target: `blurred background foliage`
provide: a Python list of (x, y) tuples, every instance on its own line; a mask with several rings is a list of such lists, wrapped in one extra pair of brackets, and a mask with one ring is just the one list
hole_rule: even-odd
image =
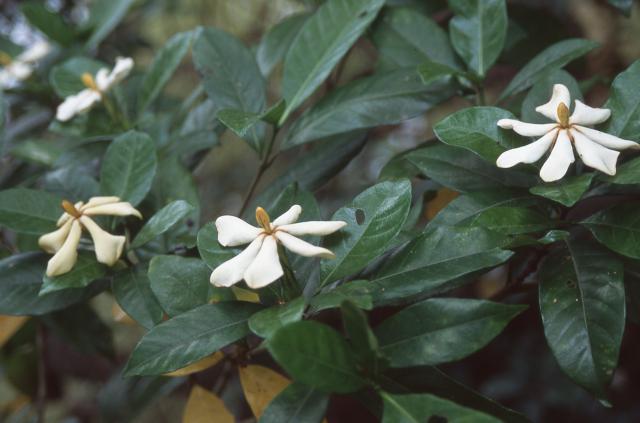
[[(106, 293), (92, 301), (100, 319), (84, 319), (83, 304), (54, 314), (47, 323), (47, 368), (48, 402), (47, 421), (173, 422), (180, 421), (189, 389), (181, 378), (149, 378), (121, 380), (119, 369), (144, 330), (128, 320)], [(532, 307), (489, 346), (463, 362), (444, 366), (448, 374), (539, 422), (640, 421), (640, 366), (634, 346), (623, 345), (620, 364), (612, 386), (614, 409), (606, 409), (563, 375), (546, 345), (538, 312)], [(505, 53), (486, 79), (487, 96), (494, 99), (524, 62), (555, 41), (578, 36), (599, 42), (601, 47), (567, 69), (589, 89), (586, 103), (596, 105), (604, 103), (611, 78), (640, 56), (640, 8), (636, 3), (630, 17), (625, 17), (603, 0), (509, 0), (509, 42)], [(140, 68), (151, 62), (155, 52), (175, 33), (201, 26), (214, 26), (236, 35), (254, 47), (266, 30), (290, 14), (307, 10), (322, 0), (138, 0), (123, 21), (101, 45), (96, 56), (109, 64), (118, 55), (131, 56)], [(432, 125), (447, 114), (473, 103), (459, 97), (418, 117), (392, 127), (377, 128), (370, 136), (364, 151), (328, 185), (317, 194), (325, 216), (376, 180), (382, 167), (391, 158), (432, 136)], [(227, 131), (194, 170), (202, 205), (202, 223), (222, 214), (236, 212), (259, 161), (253, 151)], [(32, 341), (37, 336), (35, 326), (25, 318), (2, 317), (2, 368), (0, 376), (0, 417), (7, 422), (23, 421), (25, 406), (36, 397), (37, 366)], [(23, 46), (32, 43), (41, 36), (30, 28), (20, 9), (20, 1), (1, 0), (0, 34), (7, 49), (6, 40)], [(370, 40), (360, 40), (328, 82), (332, 87), (374, 71), (377, 53)], [(169, 84), (167, 101), (182, 102), (200, 81), (191, 60), (185, 60)], [(81, 23), (87, 19), (89, 0), (47, 0), (46, 6), (70, 22)], [(387, 0), (389, 5), (416, 7), (444, 26), (451, 16), (443, 0)], [(500, 271), (461, 291), (471, 297), (490, 297), (500, 285)], [(456, 194), (425, 188), (426, 215), (431, 216)], [(366, 421), (371, 416), (351, 415), (350, 403), (330, 406), (338, 415), (328, 417), (330, 421)], [(264, 179), (263, 186), (296, 158), (284, 153)], [(225, 401), (241, 400), (239, 379), (233, 378), (225, 392)], [(64, 319), (83, 321), (77, 333), (65, 333)], [(215, 381), (225, 369), (213, 368), (196, 377)], [(272, 94), (279, 88), (281, 68), (276, 70), (269, 81)], [(640, 337), (639, 327), (630, 325), (625, 340)], [(388, 315), (383, 309), (371, 315), (373, 325)], [(47, 122), (50, 116), (38, 117), (38, 111), (25, 111), (26, 116)], [(251, 414), (247, 404), (238, 404), (248, 419)]]

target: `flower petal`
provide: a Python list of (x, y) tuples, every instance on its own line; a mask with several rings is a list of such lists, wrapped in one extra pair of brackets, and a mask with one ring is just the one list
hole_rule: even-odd
[(599, 144), (594, 142), (578, 131), (573, 131), (572, 133), (576, 149), (584, 164), (609, 175), (615, 175), (616, 171), (616, 163), (620, 152), (606, 148)]
[(536, 107), (535, 111), (541, 114), (548, 118), (557, 122), (559, 121), (557, 114), (557, 109), (560, 103), (564, 103), (568, 108), (570, 105), (571, 98), (570, 97), (570, 93), (568, 89), (565, 85), (561, 84), (554, 84), (551, 99), (546, 104)]
[(498, 158), (496, 162), (497, 166), (501, 168), (509, 168), (514, 166), (519, 163), (533, 163), (539, 160), (546, 153), (557, 136), (558, 132), (557, 129), (549, 132), (539, 139), (534, 142), (524, 146), (505, 151)]
[(105, 204), (120, 202), (120, 198), (115, 196), (97, 196), (95, 197), (91, 197), (88, 202), (80, 207), (81, 208), (76, 207), (79, 211), (83, 211), (87, 208)]
[(293, 205), (289, 210), (278, 217), (272, 222), (272, 227), (278, 227), (278, 226), (291, 224), (297, 221), (302, 211), (301, 205)]
[(100, 228), (93, 220), (86, 216), (82, 216), (78, 219), (89, 232), (94, 242), (95, 251), (98, 262), (103, 263), (109, 266), (113, 266), (121, 256), (126, 239), (126, 236), (116, 236), (109, 233)]
[(214, 269), (210, 277), (210, 282), (214, 285), (220, 287), (228, 287), (233, 285), (242, 280), (247, 269), (255, 259), (259, 252), (265, 238), (265, 235), (261, 235), (256, 238), (239, 254), (233, 258), (223, 263)]
[(285, 247), (294, 253), (306, 257), (335, 258), (335, 255), (328, 249), (316, 246), (282, 231), (276, 231), (275, 236), (282, 244)]
[(63, 121), (68, 121), (77, 114), (82, 113), (90, 109), (95, 103), (100, 101), (101, 97), (100, 93), (89, 89), (85, 89), (74, 95), (68, 97), (58, 106), (56, 114), (56, 119)]
[(572, 145), (566, 130), (560, 130), (555, 145), (550, 155), (540, 170), (540, 177), (546, 182), (556, 181), (562, 178), (566, 173), (569, 167), (575, 160), (573, 153)]
[(283, 231), (295, 236), (312, 235), (324, 236), (335, 232), (346, 226), (348, 224), (343, 221), (309, 221), (307, 222), (303, 222), (279, 226), (278, 230)]
[(250, 265), (246, 270), (244, 274), (244, 280), (250, 288), (256, 289), (261, 288), (275, 281), (283, 275), (283, 270), (279, 259), (276, 239), (272, 236), (266, 236), (258, 254)]
[(22, 81), (26, 79), (31, 75), (33, 71), (33, 67), (29, 64), (16, 61), (12, 63), (7, 67), (7, 71), (18, 81)]
[(639, 149), (640, 145), (634, 141), (622, 139), (613, 135), (582, 126), (577, 125), (573, 127), (575, 129), (583, 134), (591, 140), (605, 147), (618, 150), (623, 150), (628, 148)]
[(36, 62), (47, 55), (51, 50), (51, 45), (45, 41), (42, 40), (37, 42), (32, 46), (17, 56), (15, 60), (17, 62), (33, 63)]
[(216, 219), (215, 223), (218, 234), (218, 241), (222, 246), (229, 247), (243, 245), (251, 242), (263, 232), (262, 228), (258, 228), (251, 225), (241, 219), (234, 216), (221, 216)]
[(136, 209), (128, 202), (119, 202), (115, 203), (111, 203), (99, 205), (91, 207), (85, 207), (82, 211), (83, 214), (87, 216), (105, 215), (118, 216), (128, 216), (132, 215), (137, 217), (141, 219), (142, 217), (141, 213)]
[(524, 136), (541, 136), (556, 128), (557, 124), (553, 123), (545, 124), (534, 124), (522, 122), (514, 119), (500, 119), (497, 123), (501, 128), (506, 129), (512, 129), (517, 133)]
[(96, 83), (101, 91), (106, 91), (125, 78), (129, 74), (133, 67), (134, 63), (132, 58), (128, 58), (118, 57), (114, 67), (111, 72), (107, 75), (106, 72), (100, 75), (100, 71), (96, 76)]
[(55, 255), (49, 260), (47, 265), (46, 274), (49, 277), (54, 277), (69, 272), (75, 264), (77, 260), (77, 249), (80, 239), (82, 231), (81, 225), (77, 220), (73, 220), (67, 237), (66, 239)]
[(569, 117), (569, 124), (588, 125), (593, 125), (601, 123), (605, 121), (610, 117), (611, 113), (610, 109), (598, 108), (593, 108), (585, 104), (578, 100), (575, 100), (575, 106), (573, 114)]
[(38, 240), (39, 246), (45, 251), (49, 253), (55, 253), (61, 249), (70, 231), (72, 226), (73, 220), (68, 219), (60, 228), (54, 231), (41, 236)]

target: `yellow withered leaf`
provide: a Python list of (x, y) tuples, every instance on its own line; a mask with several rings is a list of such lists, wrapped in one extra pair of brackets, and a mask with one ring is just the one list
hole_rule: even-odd
[(235, 296), (239, 301), (243, 301), (255, 303), (260, 303), (260, 298), (258, 294), (252, 291), (245, 289), (232, 286), (231, 288)]
[(179, 377), (188, 375), (202, 371), (215, 365), (223, 359), (224, 355), (221, 351), (218, 351), (213, 354), (200, 360), (185, 367), (181, 369), (176, 370), (172, 372), (164, 374), (164, 376)]
[(268, 405), (281, 391), (291, 384), (290, 380), (269, 368), (257, 365), (251, 365), (239, 368), (240, 381), (247, 401), (255, 417), (260, 418)]
[(192, 389), (184, 411), (182, 423), (234, 423), (235, 419), (221, 399), (211, 392), (197, 385), (195, 385)]
[(443, 188), (437, 191), (435, 198), (428, 202), (426, 209), (426, 217), (430, 220), (434, 218), (438, 213), (441, 210), (449, 204), (453, 200), (458, 197), (459, 193), (447, 188)]
[(28, 321), (29, 317), (27, 316), (16, 316), (0, 315), (0, 348)]

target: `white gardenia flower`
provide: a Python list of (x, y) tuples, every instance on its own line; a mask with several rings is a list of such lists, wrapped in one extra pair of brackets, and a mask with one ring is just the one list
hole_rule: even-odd
[(234, 216), (221, 216), (215, 222), (218, 233), (218, 242), (225, 247), (232, 247), (249, 244), (247, 248), (235, 257), (223, 263), (212, 271), (210, 280), (213, 285), (221, 287), (229, 287), (244, 279), (249, 287), (255, 289), (261, 288), (275, 281), (283, 275), (283, 271), (278, 254), (278, 243), (294, 253), (307, 257), (335, 258), (334, 254), (327, 249), (313, 245), (296, 237), (310, 235), (322, 236), (332, 234), (347, 225), (345, 221), (312, 221), (295, 223), (303, 210), (300, 205), (294, 205), (286, 212), (271, 222), (269, 216), (261, 206), (256, 209), (256, 220), (261, 227), (253, 226)]
[(66, 273), (72, 269), (77, 260), (77, 251), (83, 228), (89, 232), (93, 240), (97, 260), (109, 266), (113, 266), (121, 256), (126, 239), (126, 236), (114, 236), (103, 230), (92, 220), (91, 216), (107, 215), (114, 216), (127, 216), (132, 215), (142, 219), (140, 212), (127, 202), (121, 202), (118, 197), (109, 196), (105, 197), (91, 197), (87, 203), (80, 202), (73, 204), (66, 200), (62, 202), (63, 214), (57, 222), (58, 230), (41, 236), (38, 241), (39, 246), (47, 252), (55, 255), (48, 262), (46, 276), (53, 277)]
[(615, 175), (617, 159), (620, 153), (615, 150), (623, 150), (629, 148), (640, 148), (638, 143), (620, 138), (588, 127), (606, 121), (612, 113), (609, 109), (593, 108), (576, 99), (574, 111), (569, 117), (570, 94), (568, 88), (561, 84), (555, 84), (550, 102), (536, 108), (537, 112), (554, 121), (556, 123), (540, 124), (527, 123), (512, 119), (501, 119), (497, 123), (501, 128), (513, 130), (520, 135), (541, 138), (530, 144), (504, 152), (497, 158), (497, 167), (509, 168), (519, 163), (535, 163), (551, 148), (551, 153), (540, 170), (540, 177), (546, 182), (558, 181), (565, 175), (570, 165), (574, 162), (573, 145), (584, 164), (609, 175)]
[(110, 72), (107, 68), (103, 68), (98, 71), (95, 77), (89, 73), (82, 74), (81, 78), (83, 83), (87, 88), (74, 95), (68, 97), (58, 106), (56, 118), (61, 121), (67, 121), (76, 115), (86, 112), (96, 103), (102, 101), (103, 95), (118, 83), (128, 76), (134, 65), (133, 59), (118, 57), (114, 67)]
[(48, 54), (51, 50), (51, 46), (46, 41), (38, 41), (14, 58), (4, 52), (0, 52), (0, 63), (3, 67), (0, 71), (0, 88), (11, 88), (21, 81), (25, 80), (31, 76), (37, 62)]

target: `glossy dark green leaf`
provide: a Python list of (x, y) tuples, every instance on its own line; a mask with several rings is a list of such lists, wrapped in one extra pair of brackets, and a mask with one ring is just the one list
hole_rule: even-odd
[(107, 65), (92, 59), (84, 57), (73, 57), (54, 67), (53, 67), (49, 75), (49, 80), (54, 90), (59, 97), (63, 98), (77, 93), (86, 88), (81, 79), (82, 73), (88, 73), (95, 75), (99, 70)]
[(383, 392), (382, 397), (384, 401), (384, 413), (382, 419), (382, 423), (419, 423), (428, 422), (432, 420), (437, 421), (441, 419), (444, 421), (459, 422), (465, 421), (483, 423), (499, 423), (501, 420), (478, 411), (461, 406), (451, 401), (446, 400), (430, 394), (416, 394), (394, 395)]
[(576, 176), (569, 177), (557, 182), (540, 185), (531, 188), (530, 193), (547, 198), (569, 207), (573, 206), (576, 202), (580, 200), (584, 194), (589, 188), (596, 173), (591, 172)]
[(627, 185), (640, 184), (640, 157), (637, 157), (626, 162), (619, 166), (617, 169), (616, 175), (612, 176), (604, 175), (599, 175), (598, 179), (615, 184)]
[(384, 0), (328, 0), (316, 10), (314, 14), (307, 19), (294, 39), (285, 57), (282, 91), (287, 107), (281, 119), (281, 123), (319, 87), (335, 66), (362, 34), (373, 20), (384, 3)]
[(505, 0), (449, 0), (449, 5), (455, 15), (449, 23), (449, 30), (452, 44), (457, 53), (461, 56), (471, 71), (483, 78), (498, 58), (504, 46), (508, 20)]
[(301, 321), (284, 326), (275, 333), (267, 344), (269, 351), (276, 361), (297, 381), (325, 392), (347, 393), (356, 391), (365, 385), (357, 371), (355, 357), (346, 342), (339, 333), (330, 327), (313, 321)]
[(521, 110), (521, 119), (526, 122), (535, 123), (549, 123), (550, 119), (535, 111), (535, 108), (548, 102), (551, 97), (554, 84), (563, 84), (568, 88), (571, 96), (571, 104), (566, 105), (571, 108), (575, 99), (583, 101), (583, 97), (577, 81), (569, 73), (562, 69), (555, 69), (547, 73), (538, 80), (527, 94), (522, 103)]
[(83, 252), (78, 255), (78, 259), (72, 270), (62, 275), (54, 277), (43, 276), (43, 284), (39, 295), (44, 295), (52, 292), (57, 291), (75, 288), (83, 288), (89, 285), (94, 281), (104, 276), (106, 272), (106, 267), (97, 261), (93, 253)]
[(0, 191), (0, 226), (19, 232), (40, 235), (52, 231), (56, 229), (56, 222), (63, 212), (61, 205), (61, 198), (48, 192), (22, 188), (13, 188), (4, 191)]
[(111, 0), (109, 1), (102, 1), (91, 3), (89, 10), (89, 18), (86, 26), (92, 29), (91, 35), (86, 43), (86, 48), (89, 50), (96, 48), (100, 43), (120, 22), (125, 16), (134, 1), (132, 0)]
[(580, 223), (585, 226), (590, 230), (598, 241), (617, 253), (636, 259), (640, 259), (640, 242), (638, 242), (640, 235), (640, 215), (638, 212), (640, 205), (638, 201), (621, 204), (594, 214)]
[(315, 312), (321, 311), (327, 309), (339, 307), (344, 301), (349, 301), (361, 309), (370, 310), (373, 308), (372, 296), (370, 292), (370, 282), (366, 280), (355, 280), (346, 283), (330, 290), (321, 293), (312, 298), (310, 303), (311, 309)]
[(558, 250), (544, 261), (539, 272), (540, 287), (539, 292), (540, 309), (546, 338), (549, 345), (560, 366), (567, 375), (577, 383), (602, 399), (606, 397), (605, 388), (611, 380), (616, 367), (625, 323), (625, 294), (623, 280), (623, 265), (614, 255), (594, 243), (583, 240), (569, 240), (569, 249)]
[(373, 186), (356, 196), (351, 204), (340, 209), (332, 216), (331, 220), (347, 222), (347, 226), (334, 234), (325, 238), (325, 246), (336, 255), (335, 259), (321, 261), (321, 286), (360, 270), (385, 251), (401, 229), (407, 217), (411, 203), (411, 183), (407, 180), (383, 182)]
[(633, 6), (633, 0), (608, 0), (608, 3), (617, 9), (626, 16), (628, 17), (632, 14), (631, 13)]
[(427, 85), (431, 84), (437, 81), (441, 80), (445, 81), (450, 79), (449, 77), (459, 74), (459, 71), (449, 66), (440, 64), (432, 61), (422, 62), (419, 66), (418, 64), (417, 70), (422, 82)]
[(73, 203), (80, 201), (85, 201), (90, 198), (99, 195), (99, 184), (84, 166), (70, 166), (59, 168), (46, 174), (43, 179), (43, 188), (52, 193)]
[(378, 338), (382, 352), (388, 357), (393, 367), (405, 367), (417, 365), (434, 365), (459, 360), (477, 351), (485, 346), (503, 330), (510, 321), (524, 310), (526, 306), (502, 304), (483, 300), (448, 298), (439, 298), (428, 300), (409, 306), (384, 321), (374, 329)]
[(75, 39), (75, 32), (73, 26), (64, 20), (61, 14), (56, 13), (50, 10), (43, 4), (37, 1), (30, 1), (22, 3), (20, 8), (22, 12), (32, 26), (36, 28), (46, 35), (50, 39), (64, 46), (68, 45)]
[(207, 304), (173, 318), (154, 327), (143, 337), (134, 350), (128, 362), (124, 371), (125, 376), (142, 375), (159, 375), (182, 368), (209, 355), (247, 335), (249, 331), (247, 322), (250, 316), (260, 309), (259, 305), (243, 302), (224, 302), (216, 304)]
[(382, 125), (395, 124), (420, 114), (453, 94), (452, 90), (445, 85), (424, 86), (414, 68), (409, 68), (386, 73), (380, 73), (353, 81), (331, 92), (294, 122), (288, 132), (288, 136), (283, 143), (283, 148), (288, 148), (340, 133)]
[(197, 245), (200, 255), (204, 261), (212, 270), (224, 262), (234, 257), (240, 250), (238, 249), (222, 247), (218, 242), (218, 233), (214, 222), (209, 222), (198, 231), (197, 240)]
[(304, 297), (300, 297), (283, 305), (277, 304), (254, 314), (249, 320), (249, 326), (252, 332), (263, 338), (268, 339), (281, 327), (294, 322), (301, 320), (305, 307)]
[(130, 248), (136, 248), (141, 246), (152, 240), (167, 231), (182, 220), (194, 210), (194, 207), (182, 200), (178, 200), (170, 203), (161, 209), (149, 219), (138, 233), (131, 244)]
[(326, 394), (299, 383), (294, 382), (277, 395), (270, 403), (259, 420), (259, 423), (294, 423), (298, 422), (311, 423), (319, 423), (322, 421), (329, 402), (329, 396)]
[(610, 97), (605, 106), (611, 110), (611, 117), (605, 124), (605, 132), (630, 140), (639, 141), (640, 137), (640, 96), (637, 91), (640, 81), (640, 61), (636, 61), (623, 72), (618, 75), (614, 80), (611, 87)]
[(303, 13), (287, 17), (271, 28), (263, 37), (258, 46), (256, 53), (256, 60), (261, 72), (263, 76), (267, 77), (279, 62), (283, 60), (294, 39), (310, 15)]
[(101, 169), (100, 182), (101, 191), (103, 195), (119, 197), (123, 201), (127, 201), (135, 206), (143, 200), (151, 188), (156, 173), (157, 163), (155, 144), (146, 133), (131, 131), (117, 137), (109, 146), (105, 155)]
[(499, 101), (521, 92), (530, 87), (543, 77), (547, 72), (564, 67), (568, 63), (588, 53), (599, 45), (593, 41), (582, 39), (568, 39), (556, 43), (548, 47), (538, 54), (525, 65), (511, 81), (500, 96)]
[(569, 238), (570, 232), (562, 230), (552, 230), (548, 232), (542, 237), (537, 241), (544, 245), (555, 243), (559, 241), (563, 241)]
[(236, 109), (223, 109), (218, 112), (217, 117), (226, 127), (230, 129), (239, 137), (245, 137), (247, 133), (256, 123), (260, 121), (260, 114), (258, 113), (247, 112)]
[(543, 231), (554, 227), (556, 223), (548, 217), (537, 211), (528, 208), (520, 207), (494, 207), (482, 212), (467, 225), (472, 226), (480, 226), (502, 234), (507, 234), (512, 235)]
[(353, 303), (349, 301), (344, 301), (340, 306), (344, 329), (350, 345), (357, 359), (358, 364), (370, 377), (374, 377), (378, 375), (382, 368), (386, 368), (388, 365), (379, 348), (377, 339), (370, 327), (366, 314)]
[(150, 286), (150, 282), (147, 273), (147, 268), (137, 266), (136, 267), (123, 270), (115, 274), (112, 281), (112, 291), (116, 300), (122, 309), (131, 317), (143, 326), (148, 329), (161, 322), (164, 314), (164, 312)]
[(504, 242), (503, 236), (478, 227), (464, 228), (435, 226), (413, 240), (393, 256), (382, 268), (371, 282), (371, 291), (375, 305), (381, 305), (401, 302), (419, 296), (423, 297), (446, 291), (460, 285), (458, 278), (480, 270), (496, 266), (506, 261), (514, 253), (500, 249)]

